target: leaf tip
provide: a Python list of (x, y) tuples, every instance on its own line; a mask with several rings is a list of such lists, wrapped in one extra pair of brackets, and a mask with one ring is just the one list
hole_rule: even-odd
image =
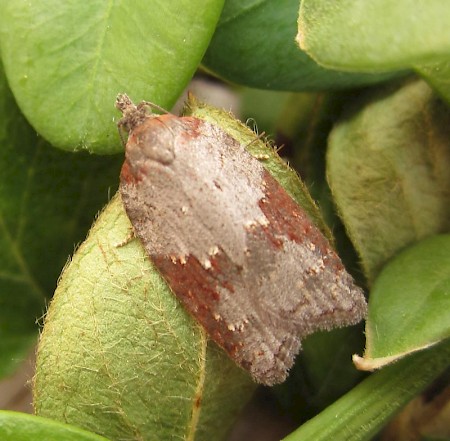
[(399, 360), (411, 354), (428, 348), (434, 345), (439, 342), (432, 342), (434, 343), (427, 344), (420, 347), (413, 348), (407, 351), (394, 354), (383, 357), (372, 358), (367, 355), (367, 350), (365, 355), (361, 357), (355, 353), (352, 357), (352, 360), (355, 366), (358, 370), (365, 371), (373, 371), (381, 368), (387, 365), (394, 363)]

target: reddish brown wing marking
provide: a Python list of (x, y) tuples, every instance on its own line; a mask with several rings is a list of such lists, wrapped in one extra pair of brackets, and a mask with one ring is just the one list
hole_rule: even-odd
[(212, 270), (205, 270), (195, 257), (188, 256), (185, 263), (175, 262), (165, 256), (153, 256), (152, 259), (164, 278), (169, 281), (171, 288), (186, 308), (207, 331), (210, 336), (234, 358), (243, 344), (239, 334), (228, 328), (228, 324), (221, 317), (215, 316), (220, 309), (221, 295), (218, 288), (220, 285), (231, 293), (235, 294), (230, 275), (234, 273), (236, 278), (236, 269), (225, 257), (211, 258)]
[(300, 347), (300, 339), (313, 331), (358, 322), (366, 312), (364, 298), (323, 236), (306, 215), (271, 175), (234, 140), (217, 127), (196, 118), (177, 118), (170, 114), (159, 117), (149, 117), (132, 129), (127, 145), (126, 158), (121, 175), (121, 191), (124, 204), (135, 231), (156, 266), (185, 307), (207, 331), (210, 336), (239, 364), (250, 371), (258, 382), (270, 385), (283, 381)]

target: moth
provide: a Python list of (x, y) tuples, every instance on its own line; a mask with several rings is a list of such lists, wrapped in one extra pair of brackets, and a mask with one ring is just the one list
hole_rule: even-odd
[(284, 382), (301, 346), (301, 339), (314, 332), (357, 323), (366, 315), (366, 304), (362, 290), (354, 282), (328, 241), (303, 210), (259, 162), (247, 152), (243, 146), (218, 126), (195, 117), (151, 114), (145, 102), (135, 106), (126, 95), (120, 94), (115, 105), (124, 114), (118, 125), (129, 132), (120, 180), (121, 197), (135, 234), (141, 241), (148, 255), (184, 307), (205, 329), (209, 335), (239, 365), (250, 372), (255, 381), (267, 385)]

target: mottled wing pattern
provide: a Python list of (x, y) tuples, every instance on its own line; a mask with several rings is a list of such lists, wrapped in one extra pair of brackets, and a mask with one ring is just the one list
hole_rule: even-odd
[(256, 381), (268, 385), (282, 382), (293, 363), (303, 337), (317, 330), (356, 323), (365, 315), (366, 307), (364, 297), (323, 235), (272, 176), (235, 140), (218, 127), (196, 118), (164, 115), (147, 118), (131, 131), (126, 150), (126, 158), (121, 175), (121, 191), (123, 202), (136, 234), (142, 242), (147, 252), (171, 288), (186, 308), (205, 328), (210, 336), (239, 364), (250, 372)]

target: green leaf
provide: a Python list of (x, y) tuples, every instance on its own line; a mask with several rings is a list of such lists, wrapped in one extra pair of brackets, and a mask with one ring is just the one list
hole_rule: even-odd
[(298, 48), (295, 41), (299, 0), (227, 0), (217, 28), (203, 61), (205, 67), (227, 80), (254, 88), (299, 91), (349, 87), (378, 82), (398, 74), (351, 74), (324, 69)]
[(5, 411), (0, 411), (0, 439), (3, 441), (109, 441), (105, 438), (70, 425), (64, 424), (48, 419), (17, 412)]
[(115, 197), (98, 219), (86, 240), (80, 247), (63, 274), (48, 312), (38, 351), (34, 395), (37, 414), (73, 424), (115, 439), (219, 439), (224, 436), (235, 416), (255, 387), (248, 374), (239, 368), (207, 338), (206, 334), (184, 310), (150, 262), (138, 240), (130, 240), (131, 225), (124, 211), (120, 197)]
[(358, 367), (362, 369), (375, 369), (406, 355), (434, 344), (450, 336), (450, 235), (438, 235), (426, 239), (402, 251), (385, 266), (376, 280), (371, 291), (369, 302), (369, 311), (366, 323), (366, 336), (367, 340), (364, 359), (357, 358)]
[(119, 116), (113, 105), (118, 92), (125, 92), (137, 101), (149, 100), (169, 109), (193, 74), (205, 51), (214, 29), (223, 5), (223, 0), (201, 0), (110, 2), (103, 0), (94, 0), (86, 2), (50, 0), (35, 2), (24, 0), (2, 0), (2, 13), (0, 17), (0, 44), (8, 80), (21, 109), (38, 132), (55, 146), (67, 150), (85, 149), (98, 153), (118, 152), (122, 150), (114, 120)]
[(447, 231), (450, 225), (450, 110), (436, 97), (424, 82), (410, 82), (399, 88), (391, 86), (382, 90), (368, 93), (348, 111), (346, 117), (341, 119), (331, 133), (327, 158), (327, 171), (328, 179), (336, 205), (350, 238), (359, 254), (366, 275), (370, 282), (374, 279), (386, 261), (407, 245), (432, 234)]
[(37, 335), (36, 319), (42, 316), (45, 310), (45, 300), (53, 293), (57, 278), (76, 242), (84, 236), (98, 210), (107, 199), (110, 186), (116, 187), (121, 158), (98, 158), (71, 154), (55, 150), (43, 141), (28, 124), (20, 113), (7, 86), (0, 65), (0, 369), (0, 377), (12, 372), (17, 363), (24, 359), (31, 346), (35, 343)]
[(448, 367), (448, 361), (450, 357), (450, 344), (448, 340), (436, 346), (425, 351), (414, 354), (370, 376), (345, 395), (284, 439), (283, 441), (324, 440), (369, 441), (402, 407), (436, 378)]
[(303, 0), (300, 7), (297, 40), (301, 48), (320, 64), (331, 68), (357, 72), (383, 72), (408, 68), (417, 65), (447, 60), (450, 53), (450, 9), (447, 1), (437, 0), (418, 1), (414, 0)]

